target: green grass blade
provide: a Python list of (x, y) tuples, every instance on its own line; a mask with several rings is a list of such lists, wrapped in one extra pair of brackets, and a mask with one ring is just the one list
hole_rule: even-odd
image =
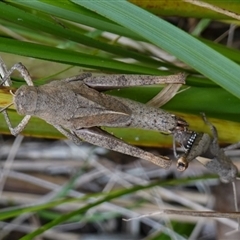
[(52, 208), (65, 203), (79, 202), (83, 202), (89, 199), (94, 198), (98, 199), (99, 198), (107, 198), (107, 200), (111, 200), (114, 198), (116, 198), (127, 194), (131, 194), (136, 192), (140, 190), (144, 190), (152, 188), (158, 186), (176, 186), (182, 184), (182, 185), (191, 183), (203, 178), (199, 177), (194, 177), (192, 178), (184, 178), (177, 180), (178, 179), (172, 180), (160, 181), (156, 181), (143, 186), (141, 185), (137, 185), (127, 189), (122, 189), (113, 191), (109, 193), (104, 192), (98, 193), (87, 194), (82, 197), (78, 198), (62, 198), (54, 200), (53, 201), (38, 205), (26, 207), (19, 206), (9, 209), (4, 210), (0, 210), (0, 220), (3, 220), (20, 215), (20, 214), (34, 212), (50, 208)]
[(137, 72), (144, 74), (150, 74), (167, 75), (163, 73), (165, 72), (152, 68), (144, 67), (139, 65), (126, 63), (101, 57), (63, 49), (59, 49), (54, 47), (51, 47), (33, 43), (19, 41), (0, 37), (0, 51), (4, 52), (13, 53), (20, 55), (39, 58), (40, 59), (70, 64), (72, 65), (88, 67), (98, 69), (112, 70), (132, 73)]
[(102, 1), (100, 0), (92, 1), (71, 0), (75, 3), (87, 8), (104, 16), (138, 34), (143, 37), (148, 41), (165, 50), (184, 62), (204, 75), (209, 78), (228, 91), (239, 98), (240, 98), (240, 81), (238, 76), (240, 71), (240, 67), (238, 65), (188, 34), (174, 26), (152, 14), (124, 0), (112, 1)]
[(189, 181), (190, 182), (199, 179), (199, 177), (195, 177), (197, 178), (166, 181), (162, 181), (154, 182), (150, 184), (143, 186), (135, 186), (128, 189), (125, 189), (113, 191), (104, 195), (96, 200), (92, 200), (91, 203), (86, 204), (85, 206), (80, 208), (76, 210), (63, 215), (46, 224), (29, 234), (21, 238), (21, 240), (30, 240), (51, 228), (62, 223), (75, 216), (83, 214), (90, 209), (99, 205), (105, 202), (109, 202), (109, 201), (127, 194), (129, 194), (137, 191), (151, 188), (155, 186), (166, 186), (170, 185), (171, 186), (177, 184), (178, 186)]
[[(14, 23), (35, 30), (37, 25), (37, 31), (41, 31), (49, 34), (53, 34), (55, 37), (59, 37), (64, 38), (71, 41), (82, 44), (86, 46), (105, 51), (114, 54), (125, 57), (129, 57), (129, 50), (110, 44), (105, 43), (87, 36), (76, 31), (69, 29), (63, 27), (52, 20), (48, 20), (27, 12), (20, 9), (4, 3), (0, 2), (0, 14), (1, 18)], [(144, 62), (149, 65), (152, 64), (156, 66), (159, 66), (158, 62), (142, 54), (137, 53), (132, 51), (131, 53), (131, 57), (139, 61)]]
[(93, 14), (90, 11), (84, 12), (80, 9), (74, 4), (70, 2), (65, 0), (59, 1), (22, 1), (16, 0), (18, 1), (10, 1), (17, 4), (24, 6), (29, 7), (38, 11), (43, 11), (44, 13), (53, 15), (57, 17), (78, 23), (98, 29), (105, 31), (111, 32), (119, 35), (129, 37), (138, 40), (143, 40), (141, 37), (125, 28), (113, 23), (106, 19), (100, 19), (95, 17), (100, 15)]

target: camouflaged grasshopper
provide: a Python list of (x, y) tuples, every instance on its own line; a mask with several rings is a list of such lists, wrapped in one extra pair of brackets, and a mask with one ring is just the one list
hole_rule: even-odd
[(188, 167), (188, 163), (195, 159), (195, 158), (209, 170), (219, 175), (220, 180), (225, 183), (232, 182), (237, 178), (238, 169), (232, 162), (230, 158), (225, 155), (224, 149), (220, 148), (218, 141), (218, 135), (217, 130), (214, 125), (209, 122), (204, 114), (202, 114), (204, 122), (209, 126), (212, 133), (212, 137), (206, 133), (197, 133), (193, 131), (189, 130), (184, 131), (180, 131), (175, 134), (176, 141), (181, 142), (185, 149), (185, 153), (178, 159), (177, 163), (177, 167), (179, 171), (184, 171)]
[(26, 126), (32, 115), (40, 118), (52, 125), (64, 135), (78, 145), (83, 141), (112, 150), (147, 160), (164, 168), (168, 168), (171, 164), (171, 160), (167, 157), (163, 156), (158, 156), (126, 143), (99, 128), (101, 127), (121, 127), (138, 128), (157, 131), (169, 134), (173, 134), (177, 131), (185, 130), (188, 125), (186, 121), (174, 115), (160, 109), (127, 99), (108, 95), (96, 90), (100, 88), (116, 88), (132, 86), (147, 85), (169, 83), (184, 83), (186, 75), (181, 73), (176, 75), (166, 76), (124, 75), (112, 75), (108, 76), (94, 77), (89, 73), (84, 73), (74, 77), (52, 82), (38, 87), (34, 86), (31, 78), (26, 68), (20, 63), (16, 64), (8, 71), (3, 61), (1, 61), (2, 77), (2, 82), (6, 81), (10, 82), (10, 76), (14, 70), (19, 71), (28, 85), (21, 86), (13, 95), (13, 102), (18, 114), (25, 116), (18, 126), (13, 128), (10, 122), (7, 112), (3, 110), (4, 117), (10, 130), (13, 135), (19, 134)]

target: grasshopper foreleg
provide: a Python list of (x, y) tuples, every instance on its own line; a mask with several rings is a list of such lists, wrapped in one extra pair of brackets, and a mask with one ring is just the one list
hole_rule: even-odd
[(24, 130), (24, 129), (28, 123), (31, 117), (30, 115), (26, 115), (17, 126), (13, 128), (8, 115), (7, 113), (8, 112), (4, 110), (2, 113), (3, 113), (5, 120), (12, 135), (16, 136), (17, 135)]

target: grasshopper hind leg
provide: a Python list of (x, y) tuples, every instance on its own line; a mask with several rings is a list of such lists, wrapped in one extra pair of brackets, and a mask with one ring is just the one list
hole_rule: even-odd
[(107, 132), (96, 127), (91, 127), (93, 128), (84, 129), (84, 128), (76, 130), (73, 132), (81, 139), (89, 143), (105, 148), (125, 154), (146, 160), (151, 162), (154, 164), (159, 166), (163, 168), (169, 168), (171, 164), (171, 160), (167, 157), (163, 156), (158, 156), (151, 153), (143, 150), (139, 148), (126, 143), (123, 141), (115, 137)]

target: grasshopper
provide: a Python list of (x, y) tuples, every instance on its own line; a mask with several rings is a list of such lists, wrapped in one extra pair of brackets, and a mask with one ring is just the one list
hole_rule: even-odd
[(18, 126), (13, 129), (8, 116), (7, 111), (3, 111), (4, 116), (11, 133), (15, 135), (19, 134), (26, 126), (31, 116), (37, 116), (53, 126), (64, 135), (78, 145), (83, 141), (112, 150), (147, 160), (164, 168), (168, 168), (171, 164), (171, 160), (167, 157), (163, 156), (158, 156), (126, 143), (103, 130), (99, 127), (120, 127), (139, 128), (149, 130), (153, 130), (169, 134), (173, 134), (177, 131), (181, 131), (189, 126), (186, 121), (161, 109), (149, 106), (124, 98), (107, 95), (95, 89), (104, 88), (115, 88), (133, 86), (158, 84), (169, 83), (184, 83), (186, 75), (182, 73), (165, 77), (138, 75), (113, 75), (101, 77), (94, 77), (89, 73), (84, 73), (80, 75), (57, 81), (53, 81), (47, 84), (40, 86), (34, 86), (30, 75), (24, 65), (20, 63), (16, 64), (8, 71), (3, 61), (0, 62), (4, 73), (2, 82), (9, 81), (11, 73), (15, 70), (20, 72), (27, 84), (19, 88), (13, 95), (13, 102), (18, 114), (25, 116)]
[[(188, 163), (196, 158), (199, 162), (203, 164), (206, 168), (215, 173), (219, 175), (220, 180), (225, 183), (232, 182), (237, 178), (238, 169), (232, 162), (230, 158), (226, 156), (224, 150), (219, 146), (218, 141), (218, 135), (216, 127), (207, 120), (205, 115), (203, 113), (203, 119), (205, 123), (209, 126), (212, 133), (212, 138), (206, 133), (197, 133), (193, 131), (189, 130), (178, 132), (175, 135), (177, 141), (182, 141), (182, 144), (185, 148), (185, 153), (178, 159), (177, 163), (177, 167), (179, 171), (184, 171), (188, 167)], [(210, 158), (205, 158), (206, 155)]]

